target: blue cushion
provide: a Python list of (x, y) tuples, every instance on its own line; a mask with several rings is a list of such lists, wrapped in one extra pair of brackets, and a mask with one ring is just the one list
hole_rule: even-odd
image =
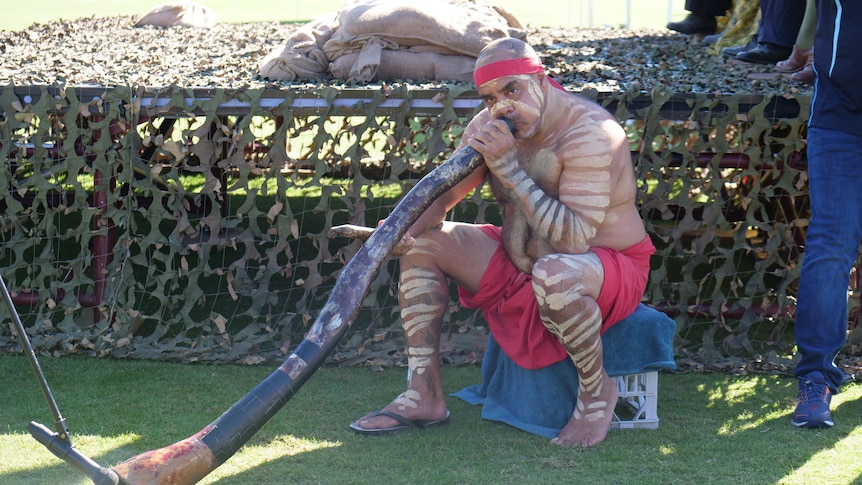
[[(491, 335), (482, 363), (482, 384), (467, 387), (452, 395), (472, 404), (483, 405), (482, 418), (502, 422), (531, 433), (550, 438), (556, 437), (571, 417), (577, 397), (578, 379), (574, 364), (568, 359), (538, 370), (529, 370), (516, 365), (502, 350)], [(611, 377), (657, 370), (672, 370), (676, 368), (673, 350), (673, 341), (676, 330), (676, 323), (665, 314), (641, 303), (630, 316), (609, 328), (602, 336), (605, 369)]]

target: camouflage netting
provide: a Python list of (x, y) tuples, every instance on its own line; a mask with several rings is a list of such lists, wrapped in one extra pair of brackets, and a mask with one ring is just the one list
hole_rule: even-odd
[[(167, 89), (6, 87), (0, 91), (0, 156), (7, 161), (2, 167), (2, 268), (35, 347), (42, 352), (188, 361), (256, 363), (282, 360), (306, 333), (343, 266), (361, 243), (327, 238), (329, 227), (344, 223), (375, 225), (420, 176), (451, 156), (464, 126), (478, 103), (470, 87), (458, 84), (421, 87), (397, 84), (356, 88), (317, 84), (283, 89)], [(613, 112), (629, 133), (635, 166), (642, 185), (642, 214), (658, 248), (645, 300), (673, 316), (678, 324), (677, 356), (681, 361), (726, 362), (732, 356), (783, 365), (792, 345), (792, 312), (807, 213), (804, 147), (808, 96), (686, 95), (656, 89), (649, 93), (583, 93)], [(395, 287), (397, 263), (391, 260), (377, 278), (355, 323), (330, 361), (345, 364), (389, 364), (402, 357)], [(451, 363), (477, 362), (487, 332), (480, 315), (459, 308), (454, 297), (444, 352)], [(498, 221), (495, 206), (486, 189), (465, 200), (452, 217), (467, 221)], [(8, 326), (0, 331), (0, 349), (19, 348)]]

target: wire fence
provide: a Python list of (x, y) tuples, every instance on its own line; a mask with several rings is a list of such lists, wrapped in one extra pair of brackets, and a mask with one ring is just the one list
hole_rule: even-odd
[[(50, 90), (44, 87), (7, 87), (0, 91), (0, 170), (2, 210), (0, 261), (35, 345), (41, 352), (176, 360), (250, 363), (281, 359), (308, 330), (359, 243), (329, 238), (330, 226), (347, 223), (374, 226), (418, 178), (452, 154), (467, 119), (480, 102), (469, 89), (453, 85), (446, 89), (316, 87), (287, 90), (193, 90), (176, 87), (156, 92), (123, 88)], [(657, 247), (645, 300), (677, 319), (677, 355), (707, 359), (735, 355), (784, 355), (793, 348), (792, 317), (807, 210), (804, 143), (807, 97), (683, 94), (657, 90), (650, 93), (585, 93), (613, 113), (626, 129), (642, 191), (641, 212)], [(392, 260), (374, 281), (353, 326), (333, 359), (339, 363), (386, 362), (399, 356), (401, 333), (396, 297), (397, 268)], [(460, 309), (454, 296), (447, 322), (447, 354), (455, 359), (474, 360), (487, 331), (477, 312)], [(466, 222), (498, 222), (493, 201), (480, 192), (464, 201), (451, 217)], [(0, 349), (16, 349), (14, 335), (0, 329)], [(859, 297), (853, 296), (854, 319)]]

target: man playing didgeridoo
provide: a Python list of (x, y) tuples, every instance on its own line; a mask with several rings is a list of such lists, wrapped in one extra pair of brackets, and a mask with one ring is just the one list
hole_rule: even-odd
[[(506, 354), (520, 366), (536, 370), (570, 357), (578, 371), (579, 389), (572, 417), (552, 442), (563, 446), (588, 447), (603, 441), (609, 429), (618, 396), (616, 384), (604, 370), (600, 333), (635, 310), (646, 287), (650, 257), (654, 251), (636, 207), (636, 182), (627, 139), (619, 123), (603, 108), (564, 90), (546, 75), (535, 51), (521, 40), (509, 38), (493, 41), (478, 55), (474, 79), (485, 108), (469, 122), (460, 145), (469, 145), (483, 155), (485, 164), (434, 202), (409, 230), (396, 251), (400, 257), (399, 301), (406, 339), (410, 376), (408, 388), (387, 406), (352, 423), (351, 428), (362, 434), (381, 434), (396, 430), (422, 428), (448, 422), (449, 414), (440, 377), (439, 345), (442, 321), (449, 302), (448, 282), (456, 282), (463, 306), (481, 308), (492, 333)], [(502, 227), (448, 222), (445, 214), (487, 177), (502, 213)], [(514, 123), (514, 133), (510, 131), (502, 116)]]

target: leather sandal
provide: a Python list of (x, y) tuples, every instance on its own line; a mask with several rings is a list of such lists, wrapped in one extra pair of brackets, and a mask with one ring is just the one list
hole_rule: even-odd
[(798, 82), (813, 83), (815, 79), (815, 74), (813, 68), (813, 64), (809, 64), (801, 70), (792, 74), (791, 74), (790, 78), (793, 80)]

